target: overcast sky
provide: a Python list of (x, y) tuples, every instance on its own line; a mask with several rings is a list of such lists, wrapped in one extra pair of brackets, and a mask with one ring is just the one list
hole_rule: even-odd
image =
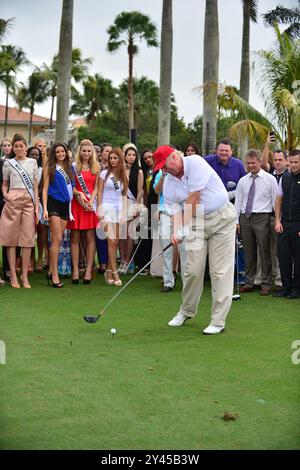
[[(108, 36), (106, 29), (113, 23), (116, 16), (123, 11), (139, 10), (150, 17), (157, 27), (160, 40), (162, 0), (74, 0), (73, 47), (81, 48), (83, 57), (93, 57), (93, 64), (90, 68), (90, 74), (99, 73), (112, 80), (116, 87), (128, 76), (128, 56), (125, 46), (112, 55), (106, 51)], [(205, 0), (173, 0), (173, 71), (172, 86), (179, 112), (186, 122), (191, 122), (197, 115), (202, 113), (202, 99), (193, 89), (202, 84), (204, 15), (205, 9)], [(62, 0), (0, 0), (0, 17), (5, 19), (15, 17), (14, 25), (4, 42), (22, 47), (30, 61), (39, 67), (43, 62), (50, 64), (52, 57), (58, 50)], [(242, 31), (242, 0), (219, 0), (220, 61), (219, 66), (219, 80), (224, 83), (239, 86)], [(258, 0), (259, 11), (258, 24), (251, 24), (251, 51), (270, 48), (274, 41), (274, 34), (271, 28), (267, 28), (263, 25), (261, 14), (273, 8), (280, 3), (290, 7), (297, 5), (296, 0)], [(134, 59), (134, 76), (139, 78), (143, 75), (159, 83), (159, 71), (160, 53), (159, 48), (148, 48), (141, 42), (140, 52)], [(255, 77), (251, 76), (250, 103), (262, 111), (263, 106), (256, 91)], [(50, 102), (36, 107), (35, 113), (48, 117), (50, 112)], [(23, 69), (25, 73), (17, 76), (21, 80), (25, 80), (32, 67)], [(4, 89), (0, 87), (0, 104), (5, 104)], [(15, 102), (10, 98), (9, 104), (13, 106)]]

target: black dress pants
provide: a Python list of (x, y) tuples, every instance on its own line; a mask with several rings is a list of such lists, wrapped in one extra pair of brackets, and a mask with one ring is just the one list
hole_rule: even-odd
[(282, 223), (284, 231), (278, 235), (277, 241), (278, 255), (281, 277), (284, 290), (289, 291), (295, 291), (300, 294), (300, 235), (299, 237), (300, 229), (300, 222), (296, 223)]

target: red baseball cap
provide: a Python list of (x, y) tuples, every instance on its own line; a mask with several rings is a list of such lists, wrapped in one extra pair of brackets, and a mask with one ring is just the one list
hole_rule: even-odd
[(162, 169), (165, 164), (167, 157), (177, 150), (167, 145), (165, 145), (157, 148), (155, 152), (154, 151), (153, 156), (155, 163), (154, 171), (158, 171), (158, 170)]

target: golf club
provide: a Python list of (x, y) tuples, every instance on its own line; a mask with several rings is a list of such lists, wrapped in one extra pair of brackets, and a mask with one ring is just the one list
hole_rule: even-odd
[(136, 247), (130, 260), (127, 265), (126, 270), (125, 269), (124, 274), (126, 274), (129, 268), (132, 261), (133, 261), (134, 257), (136, 254), (141, 243), (142, 239), (140, 239)]
[(236, 279), (237, 293), (232, 296), (232, 300), (237, 301), (241, 300), (241, 297), (239, 291), (240, 286), (239, 275), (239, 270), (238, 251), (238, 234), (236, 237), (235, 255), (236, 259)]
[(105, 306), (100, 312), (97, 316), (87, 315), (83, 317), (86, 322), (91, 323), (96, 323), (100, 317), (104, 315), (105, 312), (110, 306), (127, 287), (132, 283), (141, 272), (145, 269), (155, 260), (160, 256), (168, 249), (172, 246), (172, 243), (169, 243), (168, 245), (157, 254), (148, 262), (121, 288)]

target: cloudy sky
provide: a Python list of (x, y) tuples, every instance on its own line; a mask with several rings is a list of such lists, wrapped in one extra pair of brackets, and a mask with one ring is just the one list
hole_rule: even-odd
[[(93, 64), (90, 68), (90, 74), (99, 73), (112, 80), (117, 87), (128, 75), (128, 58), (125, 46), (112, 55), (105, 50), (108, 38), (106, 30), (114, 21), (116, 15), (123, 11), (139, 10), (150, 17), (157, 27), (160, 39), (162, 0), (74, 0), (74, 15), (73, 46), (81, 49), (84, 57), (93, 57)], [(191, 122), (197, 115), (202, 113), (201, 97), (193, 90), (202, 83), (204, 17), (205, 0), (173, 0), (173, 74), (172, 85), (180, 115), (187, 122)], [(62, 0), (0, 0), (0, 16), (5, 19), (15, 17), (14, 25), (4, 42), (22, 47), (30, 61), (39, 67), (43, 62), (50, 63), (53, 56), (58, 50)], [(224, 83), (239, 86), (242, 30), (242, 0), (219, 0), (220, 57), (219, 80)], [(296, 0), (258, 0), (259, 12), (258, 24), (251, 24), (251, 51), (270, 48), (274, 41), (274, 34), (271, 28), (267, 28), (263, 25), (261, 14), (275, 7), (279, 2), (291, 7), (297, 4)], [(134, 73), (136, 77), (146, 76), (159, 83), (159, 70), (160, 54), (159, 49), (148, 48), (141, 43), (139, 55), (134, 58)], [(250, 103), (263, 111), (263, 106), (256, 90), (255, 76), (252, 76)], [(48, 116), (50, 111), (50, 102), (36, 107), (35, 113)], [(25, 80), (32, 67), (23, 69), (23, 75), (18, 75), (19, 80)], [(0, 88), (0, 105), (5, 103), (4, 89)], [(11, 98), (9, 105), (13, 106), (14, 102)]]

